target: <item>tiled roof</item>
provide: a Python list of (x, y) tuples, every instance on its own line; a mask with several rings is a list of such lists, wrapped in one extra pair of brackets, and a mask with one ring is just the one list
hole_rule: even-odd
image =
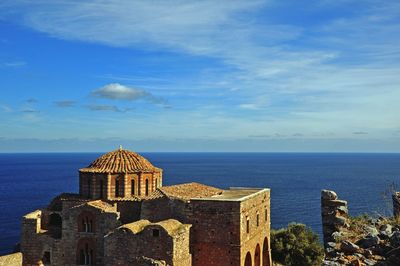
[(199, 183), (191, 182), (193, 183), (188, 183), (170, 186), (164, 186), (159, 188), (150, 195), (149, 199), (153, 199), (163, 197), (176, 198), (184, 200), (189, 200), (192, 198), (205, 198), (220, 194), (224, 191), (221, 189), (205, 185)]
[(158, 172), (162, 169), (153, 166), (149, 161), (137, 153), (120, 148), (120, 149), (107, 153), (98, 158), (89, 165), (88, 167), (80, 169), (80, 172), (101, 173), (126, 173), (149, 172)]

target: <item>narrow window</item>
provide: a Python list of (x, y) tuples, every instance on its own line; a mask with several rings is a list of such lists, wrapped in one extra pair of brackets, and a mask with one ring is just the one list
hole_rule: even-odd
[(100, 198), (103, 198), (103, 188), (104, 184), (103, 186), (103, 180), (100, 180), (100, 189), (99, 187), (100, 191)]
[(88, 176), (87, 181), (87, 188), (88, 196), (90, 199), (91, 195), (91, 180)]
[(259, 225), (259, 213), (257, 213), (256, 218), (256, 224), (258, 228)]
[(141, 178), (139, 175), (138, 182), (138, 194), (140, 197), (141, 193)]
[(131, 195), (135, 195), (135, 181), (133, 178), (131, 181)]
[(246, 231), (248, 234), (250, 230), (249, 225), (250, 227), (249, 223), (249, 219), (250, 218), (246, 217)]
[(115, 180), (115, 197), (119, 197), (119, 180)]
[(269, 220), (268, 219), (268, 211), (266, 206), (265, 208), (265, 221)]
[(149, 186), (148, 188), (149, 184), (148, 179), (146, 179), (145, 184), (145, 195), (148, 196), (149, 190)]
[(158, 229), (154, 229), (152, 230), (153, 234), (153, 237), (159, 237), (160, 232), (159, 231)]
[(159, 187), (158, 186), (158, 181), (156, 177), (155, 182), (155, 188)]

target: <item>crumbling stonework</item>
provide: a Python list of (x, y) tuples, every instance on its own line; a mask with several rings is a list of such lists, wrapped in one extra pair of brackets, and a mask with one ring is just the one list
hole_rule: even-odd
[(25, 215), (22, 220), (21, 249), (23, 256), (23, 265), (144, 265), (206, 266), (242, 265), (271, 266), (270, 249), (270, 189), (240, 188), (220, 189), (196, 183), (191, 183), (162, 187), (162, 170), (154, 166), (138, 154), (120, 149), (103, 155), (86, 168), (80, 169), (80, 194), (62, 194), (53, 199), (47, 207)]
[[(396, 266), (400, 265), (400, 227), (397, 217), (371, 217), (366, 215), (352, 218), (347, 216), (347, 207), (344, 202), (337, 204), (337, 197), (334, 191), (323, 190), (321, 196), (322, 214), (325, 251), (326, 258), (322, 266), (359, 265), (363, 265), (370, 266), (374, 265), (387, 266)], [(393, 205), (394, 210), (399, 207), (396, 200), (398, 195), (397, 192), (393, 197)], [(345, 218), (346, 219), (337, 223), (331, 221), (338, 221), (337, 216)], [(339, 211), (335, 208), (338, 206), (346, 206)]]
[(400, 217), (400, 192), (394, 192), (392, 196), (393, 204), (393, 216), (396, 217)]
[(151, 223), (147, 220), (142, 220), (121, 226), (105, 236), (105, 265), (133, 265), (133, 262), (143, 256), (149, 258), (164, 262), (168, 265), (184, 266), (191, 265), (191, 255), (189, 251), (189, 237), (191, 225), (183, 224), (176, 220), (170, 219), (155, 223)]
[(338, 199), (337, 195), (334, 191), (326, 190), (321, 190), (321, 211), (323, 232), (323, 236), (324, 244), (325, 248), (329, 247), (327, 243), (334, 241), (335, 237), (339, 235), (344, 229), (349, 227), (348, 220), (348, 214), (347, 201), (341, 200)]

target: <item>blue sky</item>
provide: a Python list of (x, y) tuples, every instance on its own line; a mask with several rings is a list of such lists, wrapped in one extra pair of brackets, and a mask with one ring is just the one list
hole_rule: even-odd
[(114, 149), (120, 144), (137, 151), (211, 151), (400, 152), (400, 1), (356, 1), (346, 0), (296, 1), (100, 1), (4, 1), (0, 2), (0, 152), (47, 151), (103, 151)]

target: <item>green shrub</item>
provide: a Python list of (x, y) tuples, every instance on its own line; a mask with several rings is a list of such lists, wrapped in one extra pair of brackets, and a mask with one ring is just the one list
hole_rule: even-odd
[(272, 259), (287, 266), (302, 266), (321, 265), (324, 255), (324, 251), (317, 234), (303, 224), (292, 223), (287, 226), (289, 227), (271, 231), (271, 241)]

